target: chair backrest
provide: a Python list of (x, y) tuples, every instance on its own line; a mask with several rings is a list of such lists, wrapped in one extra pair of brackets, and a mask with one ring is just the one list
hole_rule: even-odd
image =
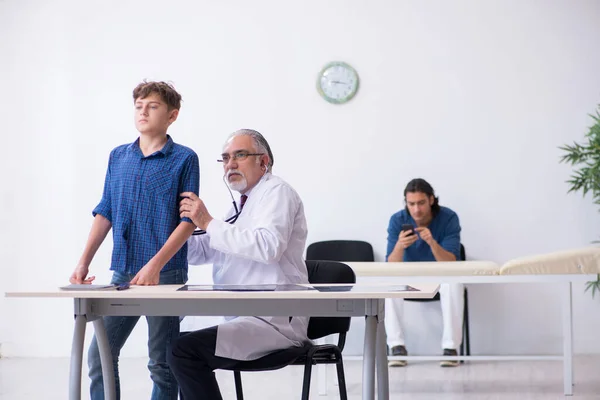
[(320, 260), (343, 261), (368, 262), (374, 261), (374, 253), (371, 244), (363, 241), (347, 240), (333, 240), (329, 241), (323, 241), (310, 244), (307, 249), (306, 258), (308, 260)]
[(458, 261), (466, 261), (466, 253), (464, 245), (461, 242), (460, 247), (460, 260)]
[[(351, 284), (356, 283), (356, 279), (354, 271), (347, 265), (339, 262), (329, 261), (324, 261), (306, 260), (306, 264), (308, 272), (308, 278), (310, 283), (318, 284), (337, 283), (344, 283)], [(311, 317), (309, 321), (308, 330), (308, 337), (311, 339), (317, 339), (331, 334), (344, 333), (349, 330), (351, 317)]]

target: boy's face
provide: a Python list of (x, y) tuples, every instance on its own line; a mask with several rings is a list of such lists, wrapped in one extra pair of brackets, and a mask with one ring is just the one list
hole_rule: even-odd
[(168, 110), (167, 104), (163, 102), (159, 95), (155, 93), (152, 93), (144, 98), (137, 98), (134, 104), (134, 118), (136, 129), (143, 134), (165, 134), (168, 128), (177, 118), (179, 109)]

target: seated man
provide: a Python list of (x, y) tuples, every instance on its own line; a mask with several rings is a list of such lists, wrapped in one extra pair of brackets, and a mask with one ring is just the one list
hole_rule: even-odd
[[(455, 261), (460, 259), (460, 226), (457, 214), (450, 209), (439, 205), (438, 199), (434, 194), (434, 190), (428, 182), (422, 179), (412, 179), (404, 189), (405, 208), (391, 216), (388, 228), (388, 243), (386, 255), (387, 262)], [(464, 301), (462, 284), (441, 284), (439, 289), (443, 320), (442, 348), (444, 356), (456, 356), (462, 341), (462, 329)], [(402, 325), (404, 299), (386, 299), (386, 313), (385, 324), (387, 336), (387, 342), (393, 356), (407, 356)], [(391, 360), (389, 366), (406, 366), (406, 360)], [(441, 366), (458, 366), (458, 361), (441, 361)]]
[[(182, 218), (189, 217), (198, 228), (205, 230), (206, 234), (193, 236), (188, 241), (188, 260), (190, 264), (213, 263), (213, 279), (215, 284), (308, 284), (308, 274), (303, 255), (307, 233), (307, 228), (302, 201), (294, 189), (282, 179), (271, 174), (273, 158), (269, 145), (262, 135), (256, 131), (244, 129), (233, 133), (226, 142), (221, 156), (224, 169), (224, 176), (230, 188), (242, 194), (238, 208), (230, 213), (229, 223), (212, 218), (201, 199), (192, 193), (183, 193), (180, 210)], [(217, 326), (189, 333), (176, 340), (169, 355), (168, 362), (179, 384), (183, 400), (222, 398), (213, 370), (231, 367), (241, 360), (254, 360), (274, 351), (294, 346), (302, 346), (307, 340), (308, 317), (283, 317), (227, 317), (227, 321)]]

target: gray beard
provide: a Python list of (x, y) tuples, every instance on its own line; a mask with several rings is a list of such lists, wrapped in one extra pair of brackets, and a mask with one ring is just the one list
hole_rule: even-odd
[(247, 186), (247, 181), (244, 176), (242, 179), (238, 181), (232, 182), (228, 182), (230, 189), (239, 192), (241, 192), (245, 190)]

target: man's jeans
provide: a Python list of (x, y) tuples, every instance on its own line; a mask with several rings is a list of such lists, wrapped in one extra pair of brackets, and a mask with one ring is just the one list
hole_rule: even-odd
[[(178, 337), (180, 320), (178, 316), (168, 317), (153, 317), (147, 316), (148, 330), (148, 349), (149, 361), (148, 366), (153, 384), (151, 400), (176, 400), (178, 395), (178, 385), (166, 362), (167, 352)], [(120, 386), (118, 368), (118, 361), (121, 349), (138, 321), (140, 316), (110, 316), (103, 319), (111, 352), (114, 370), (117, 399), (120, 399)], [(94, 335), (88, 354), (89, 376), (91, 380), (90, 391), (91, 400), (104, 400), (104, 391), (100, 357), (96, 339)], [(161, 272), (159, 284), (183, 284), (187, 282), (187, 271), (180, 269)], [(114, 271), (111, 283), (116, 284), (129, 282), (136, 276)]]

